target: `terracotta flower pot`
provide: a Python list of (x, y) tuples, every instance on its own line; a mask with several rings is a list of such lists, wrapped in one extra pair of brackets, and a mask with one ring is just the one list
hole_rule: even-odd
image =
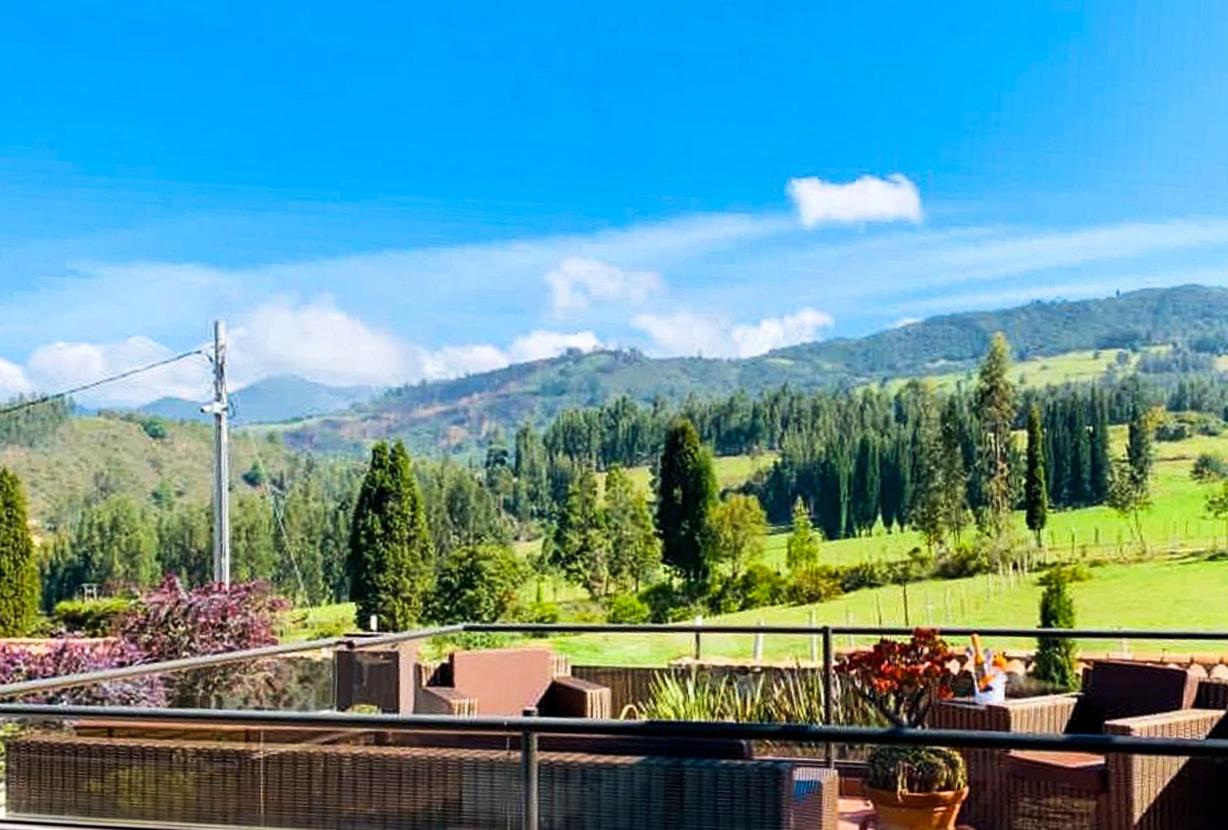
[(865, 797), (873, 803), (878, 817), (877, 830), (953, 830), (960, 808), (968, 793), (967, 787), (960, 790), (929, 793), (901, 793), (864, 787)]

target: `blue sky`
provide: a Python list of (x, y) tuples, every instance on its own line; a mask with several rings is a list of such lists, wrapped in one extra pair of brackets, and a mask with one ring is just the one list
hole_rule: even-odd
[[(1228, 6), (1216, 3), (912, 4), (480, 4), (33, 4), (8, 14), (0, 38), (0, 394), (53, 389), (197, 344), (217, 315), (233, 327), (235, 382), (288, 371), (332, 383), (393, 383), (477, 371), (574, 347), (637, 346), (651, 353), (742, 356), (816, 337), (856, 335), (929, 314), (1186, 282), (1228, 283)], [(204, 366), (194, 362), (104, 392), (96, 403), (133, 403), (163, 394), (204, 395)]]

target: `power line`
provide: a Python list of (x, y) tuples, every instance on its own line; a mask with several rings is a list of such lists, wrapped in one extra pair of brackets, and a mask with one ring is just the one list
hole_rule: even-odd
[(31, 399), (16, 402), (0, 408), (0, 416), (4, 416), (55, 400), (68, 397), (103, 385), (125, 379), (184, 359), (191, 356), (206, 354), (203, 350), (198, 348), (142, 366), (134, 368), (81, 385), (57, 392)]

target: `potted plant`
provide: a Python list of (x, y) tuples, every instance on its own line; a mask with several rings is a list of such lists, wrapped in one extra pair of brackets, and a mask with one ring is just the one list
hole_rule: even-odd
[[(879, 830), (952, 830), (967, 792), (966, 771), (962, 757), (951, 749), (918, 746), (882, 746), (871, 751), (864, 793), (877, 809)], [(936, 632), (917, 628), (909, 642), (882, 639), (870, 650), (856, 652), (842, 659), (836, 669), (854, 692), (865, 699), (892, 725), (901, 728), (921, 728), (934, 701), (950, 696), (951, 674), (947, 666), (953, 654)]]

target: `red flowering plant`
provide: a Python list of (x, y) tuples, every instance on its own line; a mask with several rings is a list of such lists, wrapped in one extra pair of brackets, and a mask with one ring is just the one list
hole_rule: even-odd
[(835, 669), (856, 695), (865, 699), (892, 725), (903, 728), (922, 727), (933, 701), (950, 697), (953, 676), (947, 666), (954, 654), (935, 630), (917, 628), (909, 641), (904, 642), (883, 638), (868, 651), (859, 651), (842, 658)]
[[(953, 675), (947, 667), (953, 653), (935, 630), (915, 629), (909, 642), (881, 639), (872, 649), (848, 655), (838, 663), (836, 670), (855, 694), (869, 702), (890, 724), (900, 728), (922, 727), (934, 701), (950, 697)], [(891, 792), (930, 793), (959, 791), (967, 786), (966, 769), (962, 756), (954, 750), (933, 747), (878, 745), (870, 752), (865, 786), (873, 801), (875, 791)]]

